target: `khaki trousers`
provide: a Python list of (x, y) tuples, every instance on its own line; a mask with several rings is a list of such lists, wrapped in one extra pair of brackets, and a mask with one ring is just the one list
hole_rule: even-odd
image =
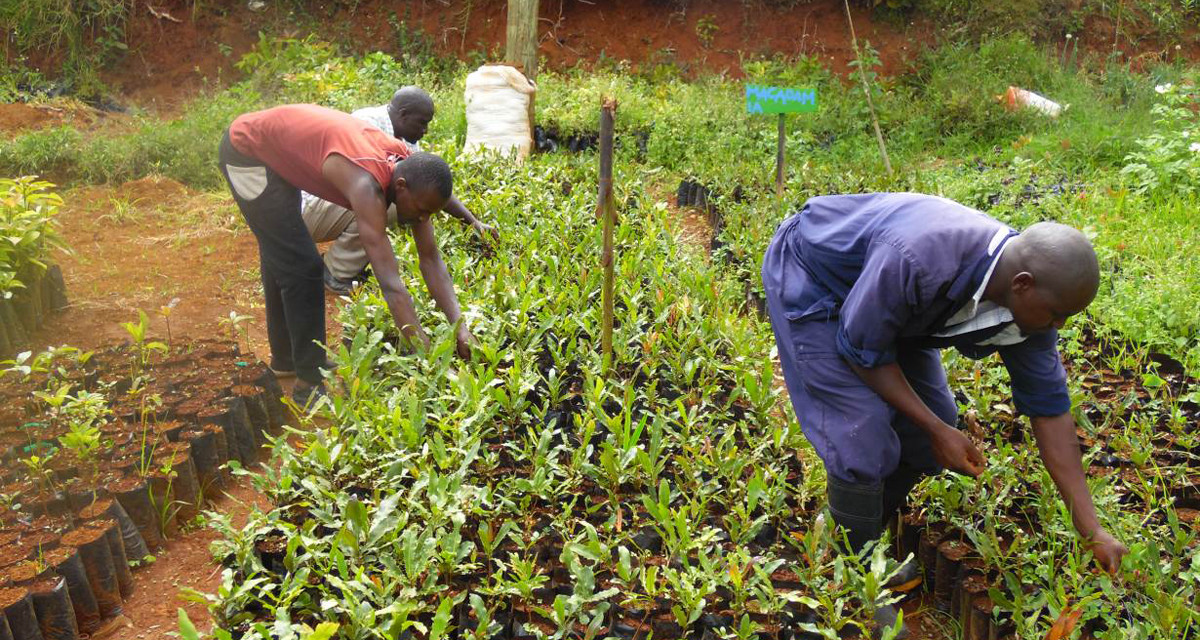
[[(333, 242), (324, 255), (324, 263), (333, 276), (342, 280), (352, 280), (368, 265), (369, 261), (361, 242), (354, 213), (348, 209), (327, 201), (314, 197), (306, 198), (302, 213), (303, 220), (314, 242)], [(397, 213), (394, 203), (387, 208), (387, 225), (392, 226), (397, 223)]]

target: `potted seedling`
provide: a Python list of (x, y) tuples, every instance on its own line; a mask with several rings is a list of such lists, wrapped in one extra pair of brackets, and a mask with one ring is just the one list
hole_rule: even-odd
[(69, 426), (69, 432), (60, 438), (62, 445), (74, 454), (75, 458), (80, 461), (86, 471), (88, 478), (95, 478), (98, 472), (98, 460), (97, 455), (100, 450), (100, 429), (94, 424), (87, 421), (70, 421)]
[(180, 298), (174, 297), (165, 305), (159, 307), (158, 312), (159, 316), (163, 318), (167, 331), (167, 341), (166, 343), (168, 352), (172, 344), (172, 336), (170, 318), (174, 309), (180, 301)]
[(134, 357), (131, 361), (130, 381), (137, 380), (150, 362), (151, 355), (155, 352), (165, 353), (169, 350), (165, 343), (146, 339), (149, 326), (149, 321), (145, 312), (139, 309), (137, 322), (123, 322), (121, 325), (134, 342)]
[(249, 343), (247, 329), (245, 325), (252, 317), (248, 315), (238, 314), (235, 310), (231, 310), (228, 315), (219, 319), (219, 324), (224, 327), (228, 337), (231, 342), (236, 343), (239, 337), (241, 337), (245, 346), (244, 354), (248, 354), (252, 353)]
[(56, 490), (53, 472), (51, 470), (48, 465), (58, 451), (52, 448), (42, 456), (34, 454), (19, 459), (28, 473), (29, 477), (37, 482), (40, 488), (50, 491)]

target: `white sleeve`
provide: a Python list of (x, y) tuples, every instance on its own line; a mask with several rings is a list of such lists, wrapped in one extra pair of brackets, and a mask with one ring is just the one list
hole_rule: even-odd
[(387, 105), (381, 105), (379, 106), (362, 108), (351, 113), (352, 117), (362, 120), (372, 125), (386, 133), (390, 136), (394, 136), (393, 128), (390, 117), (387, 112)]

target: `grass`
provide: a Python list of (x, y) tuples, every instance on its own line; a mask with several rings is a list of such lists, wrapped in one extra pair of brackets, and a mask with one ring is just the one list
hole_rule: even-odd
[[(450, 358), (447, 329), (422, 293), (409, 237), (396, 236), (398, 255), (424, 321), (440, 339), (428, 358), (403, 358), (389, 346), (395, 330), (377, 293), (369, 290), (345, 307), (341, 318), (353, 343), (338, 353), (342, 374), (355, 385), (326, 409), (331, 426), (303, 435), (298, 449), (278, 446), (278, 463), (260, 480), (279, 506), (304, 508), (299, 523), (280, 510), (256, 514), (244, 530), (225, 526), (230, 567), (213, 610), (226, 626), (266, 636), (270, 622), (300, 633), (320, 622), (338, 622), (344, 637), (369, 637), (466, 617), (496, 617), (509, 597), (537, 587), (522, 563), (550, 543), (574, 590), (536, 605), (539, 620), (565, 635), (586, 627), (613, 604), (637, 605), (597, 593), (621, 579), (620, 548), (633, 552), (639, 583), (620, 584), (619, 593), (646, 596), (658, 588), (681, 608), (670, 615), (684, 621), (698, 598), (722, 589), (753, 592), (741, 579), (756, 580), (755, 606), (784, 610), (773, 584), (747, 567), (778, 560), (805, 580), (796, 597), (821, 598), (848, 608), (824, 607), (812, 623), (829, 630), (869, 617), (860, 594), (887, 565), (837, 566), (799, 503), (820, 492), (821, 472), (772, 384), (770, 328), (742, 312), (746, 285), (757, 287), (758, 260), (778, 221), (810, 195), (905, 188), (947, 195), (1021, 228), (1040, 219), (1058, 219), (1091, 233), (1104, 267), (1102, 291), (1088, 313), (1064, 331), (1063, 347), (1083, 420), (1088, 456), (1132, 455), (1163, 434), (1185, 439), (1190, 422), (1171, 419), (1195, 390), (1155, 382), (1149, 347), (1175, 356), (1193, 373), (1200, 365), (1197, 196), (1166, 187), (1140, 192), (1121, 171), (1127, 156), (1158, 126), (1152, 112), (1156, 84), (1186, 82), (1192, 70), (1167, 64), (1144, 73), (1096, 59), (1072, 60), (1016, 34), (928, 50), (910, 75), (875, 81), (876, 104), (897, 172), (883, 176), (859, 91), (809, 59), (752, 61), (754, 80), (817, 85), (822, 112), (791, 120), (788, 207), (777, 208), (771, 190), (775, 121), (745, 115), (740, 83), (716, 76), (689, 82), (608, 72), (548, 72), (540, 79), (539, 122), (565, 133), (592, 131), (600, 94), (618, 97), (619, 279), (616, 380), (602, 381), (591, 344), (598, 322), (595, 300), (594, 156), (559, 154), (533, 157), (525, 166), (458, 157), (465, 131), (459, 73), (423, 74), (381, 53), (356, 58), (315, 40), (265, 40), (241, 63), (247, 79), (197, 102), (174, 122), (145, 121), (130, 135), (88, 138), (64, 127), (0, 142), (0, 166), (4, 172), (57, 172), (80, 182), (121, 181), (157, 172), (202, 189), (220, 190), (214, 159), (217, 136), (236, 114), (276, 103), (308, 100), (347, 110), (384, 101), (394, 86), (416, 82), (431, 90), (440, 109), (427, 139), (456, 169), (456, 191), (482, 219), (501, 224), (500, 259), (475, 251), (466, 230), (439, 224), (439, 241), (481, 346), (478, 361), (465, 365)], [(984, 426), (991, 466), (978, 484), (942, 475), (919, 489), (928, 518), (960, 527), (1004, 580), (1042, 590), (998, 589), (995, 596), (1023, 638), (1043, 638), (1056, 612), (1080, 606), (1086, 623), (1139, 637), (1166, 637), (1194, 619), (1196, 536), (1171, 519), (1177, 511), (1163, 490), (1188, 470), (1153, 458), (1133, 468), (1134, 482), (1100, 475), (1091, 479), (1108, 527), (1133, 544), (1123, 584), (1094, 576), (1042, 468), (1028, 434), (1008, 415), (1005, 376), (996, 364), (947, 356), (952, 383)], [(666, 212), (646, 190), (685, 177), (696, 178), (717, 192), (726, 249), (707, 262), (676, 244)], [(1012, 82), (1072, 105), (1058, 120), (1002, 110), (992, 99)], [(253, 553), (256, 539), (275, 529), (292, 533), (288, 575), (265, 572)], [(633, 524), (656, 530), (670, 548), (662, 569), (632, 545)], [(805, 538), (755, 546), (742, 538), (760, 516)], [(1133, 401), (1096, 399), (1092, 376), (1129, 372), (1121, 391)], [(506, 521), (518, 535), (498, 537), (508, 556), (483, 550)], [(1037, 515), (1038, 536), (1024, 528), (1013, 512)], [(644, 158), (630, 142), (634, 132), (649, 133)], [(321, 576), (336, 588), (311, 587), (309, 576)], [(790, 461), (798, 450), (804, 460), (798, 478)], [(633, 506), (629, 517), (612, 511), (623, 500)], [(562, 505), (595, 508), (590, 519)], [(582, 505), (590, 491), (609, 500)]]
[[(52, 0), (0, 0), (0, 25), (10, 37), (10, 42), (18, 54), (57, 52), (62, 58), (58, 84), (70, 93), (85, 97), (97, 97), (103, 95), (105, 88), (99, 77), (100, 68), (128, 49), (124, 42), (124, 30), (129, 11), (135, 4), (129, 0), (91, 0), (81, 3)], [(38, 76), (25, 77), (34, 91), (45, 87)], [(0, 97), (5, 96), (6, 82), (0, 82)], [(13, 94), (28, 90), (9, 87)]]

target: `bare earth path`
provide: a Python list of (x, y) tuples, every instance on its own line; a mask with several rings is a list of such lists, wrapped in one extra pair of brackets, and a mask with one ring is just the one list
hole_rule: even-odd
[[(58, 191), (66, 201), (59, 214), (62, 235), (73, 251), (55, 256), (64, 273), (71, 306), (53, 318), (35, 337), (35, 348), (66, 345), (89, 349), (129, 339), (120, 322), (136, 321), (139, 309), (146, 311), (154, 338), (167, 339), (168, 324), (159, 309), (179, 299), (169, 317), (171, 339), (225, 335), (229, 325), (220, 323), (232, 311), (250, 318), (242, 323), (245, 333), (239, 336), (262, 359), (267, 352), (256, 243), (229, 196), (193, 191), (171, 180), (151, 177), (117, 186), (90, 186)], [(135, 571), (135, 593), (125, 604), (125, 615), (133, 625), (116, 631), (111, 638), (144, 640), (171, 637), (166, 634), (177, 631), (177, 609), (182, 606), (202, 631), (212, 624), (205, 607), (179, 598), (183, 587), (211, 593), (220, 585), (220, 566), (213, 561), (208, 547), (219, 535), (206, 527), (197, 527), (171, 538), (154, 563)], [(235, 526), (240, 526), (253, 506), (268, 507), (266, 498), (242, 478), (228, 487), (208, 508), (230, 515)], [(334, 302), (330, 301), (328, 314), (332, 319)]]

